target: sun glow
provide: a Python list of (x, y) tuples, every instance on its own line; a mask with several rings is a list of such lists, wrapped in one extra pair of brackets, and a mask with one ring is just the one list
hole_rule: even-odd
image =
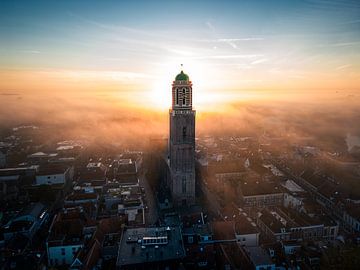
[[(151, 91), (148, 93), (149, 103), (154, 105), (157, 109), (167, 109), (171, 107), (171, 86), (177, 74), (183, 69), (185, 73), (189, 75), (190, 79), (193, 83), (193, 104), (194, 108), (203, 108), (213, 102), (219, 101), (219, 95), (214, 91), (219, 87), (213, 82), (216, 82), (216, 71), (209, 69), (206, 64), (191, 60), (178, 59), (180, 60), (169, 61), (158, 67), (157, 73), (157, 77), (154, 81)], [(184, 63), (182, 68), (179, 63)]]

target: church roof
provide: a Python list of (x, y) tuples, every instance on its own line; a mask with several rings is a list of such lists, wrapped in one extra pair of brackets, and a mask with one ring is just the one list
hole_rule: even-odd
[(182, 71), (184, 70), (181, 70), (181, 71), (175, 78), (176, 81), (189, 81), (189, 76)]

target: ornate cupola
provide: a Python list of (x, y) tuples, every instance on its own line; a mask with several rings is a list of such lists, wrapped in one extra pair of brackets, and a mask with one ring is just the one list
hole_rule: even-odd
[(172, 85), (172, 109), (176, 110), (179, 109), (192, 109), (192, 83), (189, 79), (189, 76), (182, 71), (184, 70), (181, 70), (181, 71), (175, 78)]

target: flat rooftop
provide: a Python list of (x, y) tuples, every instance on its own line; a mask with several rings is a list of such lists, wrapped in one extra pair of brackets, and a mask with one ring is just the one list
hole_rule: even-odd
[(306, 191), (298, 185), (292, 180), (289, 179), (284, 182), (280, 184), (282, 185), (282, 186), (289, 191), (293, 193), (303, 193)]
[(61, 164), (50, 164), (52, 165), (48, 165), (40, 166), (40, 167), (36, 175), (41, 176), (47, 175), (64, 174), (69, 168), (69, 166)]
[(124, 232), (120, 242), (117, 260), (117, 266), (121, 266), (141, 264), (156, 262), (181, 259), (185, 257), (185, 252), (182, 241), (182, 236), (179, 227), (144, 227), (140, 228), (132, 228), (124, 230)]
[(236, 217), (235, 222), (235, 232), (240, 235), (250, 234), (254, 234), (259, 233), (259, 232), (254, 221), (249, 217), (242, 214), (240, 214)]
[(263, 265), (265, 266), (274, 264), (271, 259), (271, 258), (267, 252), (263, 248), (259, 247), (248, 247), (245, 249), (250, 258), (250, 259), (254, 265), (255, 266)]
[(245, 182), (241, 185), (241, 189), (243, 194), (243, 196), (253, 196), (260, 195), (275, 194), (279, 194), (283, 193), (282, 189), (276, 185), (276, 184), (263, 181), (262, 182), (258, 181), (260, 182)]
[(288, 232), (289, 226), (286, 219), (278, 213), (274, 211), (263, 210), (261, 213), (261, 215), (259, 218), (262, 222), (270, 228), (273, 233), (279, 233), (283, 231), (283, 233)]
[(130, 159), (119, 159), (118, 162), (119, 165), (132, 164), (132, 160)]

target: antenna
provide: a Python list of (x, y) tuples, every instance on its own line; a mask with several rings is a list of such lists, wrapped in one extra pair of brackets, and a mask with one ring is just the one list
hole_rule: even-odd
[(181, 64), (181, 70), (183, 70), (183, 64)]

